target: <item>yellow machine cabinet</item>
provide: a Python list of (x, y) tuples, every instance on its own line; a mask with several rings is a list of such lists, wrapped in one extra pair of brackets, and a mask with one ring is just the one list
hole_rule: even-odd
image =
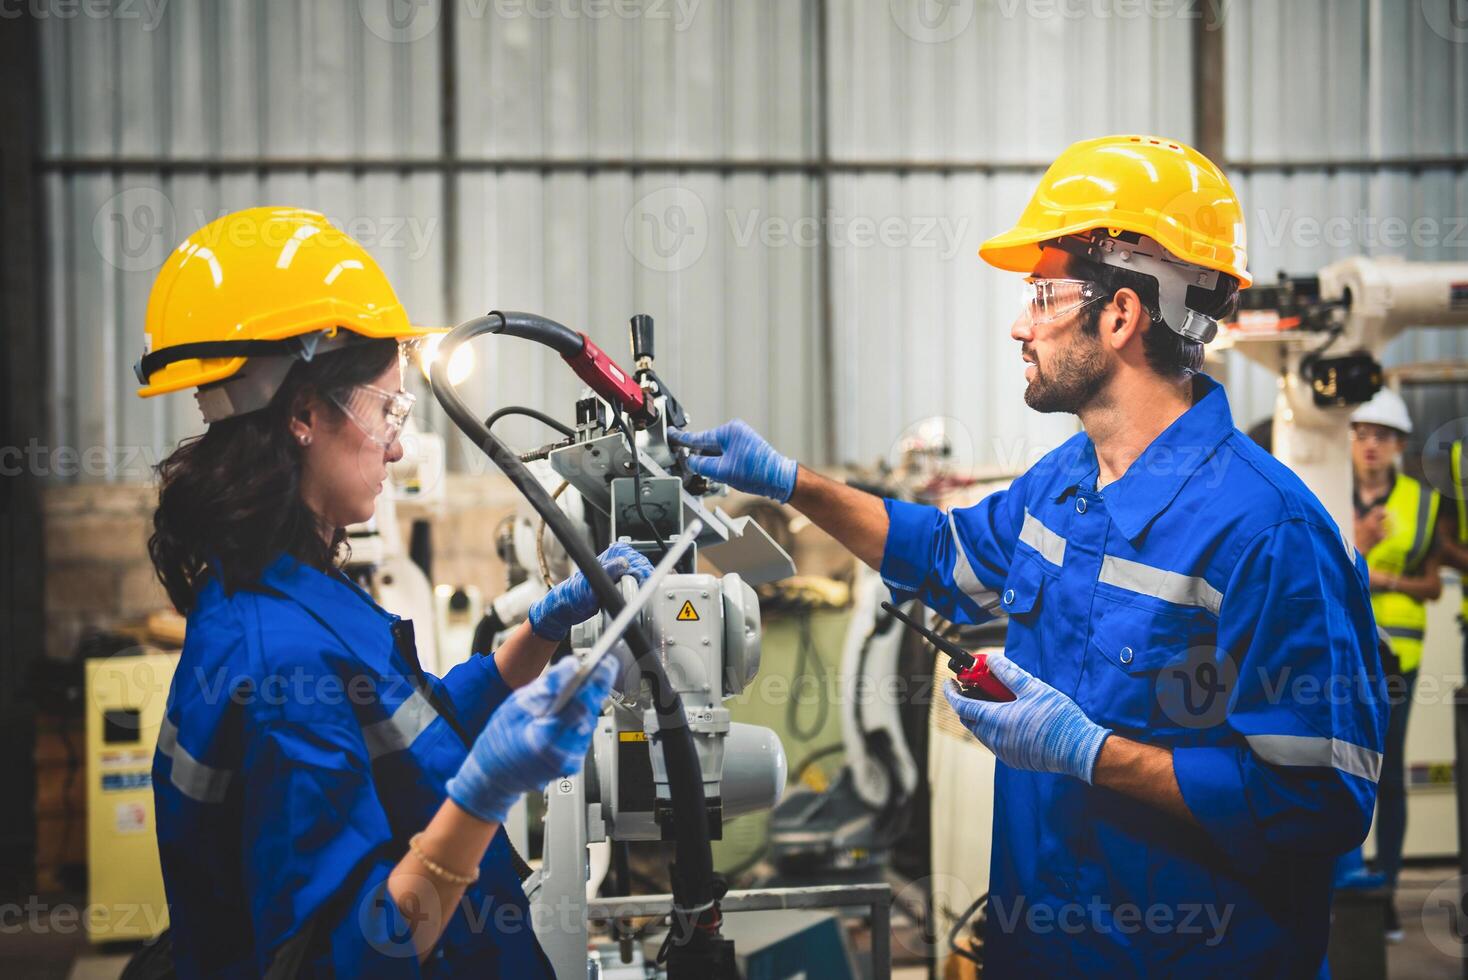
[(151, 774), (152, 760), (178, 655), (146, 653), (91, 660), (86, 663), (86, 745), (89, 900), (87, 927), (92, 942), (148, 939), (160, 934), (168, 925), (168, 912), (158, 856)]

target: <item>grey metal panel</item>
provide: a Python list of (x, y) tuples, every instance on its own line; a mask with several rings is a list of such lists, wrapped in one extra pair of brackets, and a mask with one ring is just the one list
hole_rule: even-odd
[(1367, 4), (1362, 0), (1300, 0), (1284, 4), (1266, 0), (1232, 0), (1225, 23), (1227, 153), (1231, 159), (1277, 159), (1362, 156), (1366, 151), (1367, 51)]
[[(467, 174), (461, 182), (462, 235), (459, 272), (464, 307), (458, 318), (493, 309), (533, 309), (582, 331), (624, 364), (628, 362), (627, 320), (636, 311), (653, 315), (658, 329), (658, 370), (682, 398), (696, 425), (713, 425), (737, 414), (762, 429), (786, 451), (809, 456), (819, 444), (819, 422), (812, 409), (818, 387), (813, 247), (783, 239), (780, 231), (811, 212), (810, 177), (622, 175)], [(581, 384), (549, 351), (515, 339), (487, 339), (475, 345), (479, 368), (465, 389), (472, 403), (486, 410), (514, 402), (542, 408), (568, 421)], [(502, 434), (522, 447), (549, 441), (545, 430), (532, 422), (506, 418)], [(653, 252), (636, 233), (649, 226), (662, 238), (664, 253)]]
[(983, 466), (1024, 467), (1076, 431), (1072, 416), (1044, 416), (1025, 408), (1019, 344), (1008, 336), (1020, 300), (1016, 277), (985, 266), (975, 254), (981, 240), (1014, 219), (1033, 186), (1034, 177), (1009, 174), (990, 177), (970, 174), (950, 177), (840, 176), (833, 181), (832, 206), (840, 242), (833, 254), (833, 302), (836, 333), (837, 459), (838, 463), (867, 463), (889, 456), (903, 432), (924, 418), (940, 414), (954, 420), (956, 457)]
[(1228, 86), (1228, 156), (1235, 160), (1303, 160), (1462, 154), (1468, 149), (1468, 28), (1454, 20), (1452, 0), (1405, 3), (1394, 0), (1231, 0), (1225, 36)]
[(996, 0), (935, 4), (927, 0), (892, 0), (888, 2), (830, 3), (831, 149), (837, 159), (991, 159), (997, 161), (1047, 161), (1072, 140), (1113, 132), (1157, 132), (1187, 141), (1192, 135), (1191, 12), (1197, 4), (1155, 5), (1173, 11), (1169, 16), (1149, 17), (1138, 3), (1136, 16), (1115, 13), (1125, 5), (1095, 5)]
[(461, 0), (457, 9), (460, 151), (468, 156), (553, 157), (714, 157), (799, 159), (810, 153), (808, 56), (810, 0), (712, 0), (614, 4), (604, 9), (572, 7), (574, 16), (542, 16), (536, 4), (498, 4)]
[(126, 8), (131, 16), (50, 18), (41, 20), (45, 98), (45, 151), (50, 156), (208, 157), (340, 155), (355, 156), (432, 155), (438, 151), (438, 39), (433, 32), (412, 40), (399, 39), (370, 20), (378, 10), (373, 0), (260, 1), (229, 0), (220, 3), (135, 5)]
[[(837, 160), (949, 159), (1044, 163), (1071, 141), (1115, 131), (1159, 132), (1191, 140), (1191, 20), (1180, 16), (1125, 18), (1063, 15), (1064, 6), (999, 0), (937, 6), (914, 0), (830, 6), (831, 152)], [(864, 463), (889, 454), (906, 429), (928, 415), (948, 416), (959, 456), (982, 466), (1024, 467), (1077, 431), (1072, 417), (1039, 415), (1025, 407), (1019, 345), (1007, 335), (1019, 302), (1015, 277), (994, 271), (975, 256), (979, 242), (1015, 221), (1040, 174), (844, 175), (832, 179), (833, 281), (837, 463)], [(858, 244), (853, 221), (875, 224), (878, 232)], [(1128, 71), (1094, 70), (1093, 65), (1121, 63)], [(879, 234), (884, 221), (894, 234)]]

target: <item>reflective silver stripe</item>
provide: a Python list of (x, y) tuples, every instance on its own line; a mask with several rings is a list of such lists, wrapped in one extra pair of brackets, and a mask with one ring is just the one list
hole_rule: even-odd
[(438, 718), (438, 714), (421, 691), (416, 690), (398, 706), (390, 717), (365, 727), (362, 731), (370, 759), (375, 760), (384, 755), (406, 749)]
[(965, 552), (956, 525), (954, 515), (950, 512), (948, 516), (956, 556), (952, 574), (956, 585), (986, 611), (991, 612), (998, 608), (998, 595), (995, 590), (987, 589), (977, 577)]
[(157, 747), (159, 752), (171, 759), (170, 782), (185, 795), (201, 803), (219, 803), (224, 799), (232, 775), (230, 771), (211, 767), (199, 762), (177, 742), (177, 727), (165, 716), (160, 727)]
[(1066, 543), (1066, 539), (1052, 531), (1037, 519), (1026, 509), (1019, 540), (1040, 553), (1047, 561), (1058, 566), (1063, 565)]
[(1422, 640), (1425, 634), (1424, 630), (1420, 629), (1403, 627), (1383, 627), (1384, 631), (1389, 637)]
[(1275, 765), (1294, 766), (1329, 767), (1366, 779), (1374, 783), (1378, 780), (1382, 762), (1382, 753), (1339, 739), (1311, 736), (1273, 735), (1246, 735), (1248, 746), (1264, 761)]
[(1107, 555), (1103, 559), (1098, 581), (1129, 591), (1158, 598), (1176, 604), (1201, 607), (1216, 615), (1221, 608), (1222, 594), (1201, 577), (1188, 576), (1125, 559)]

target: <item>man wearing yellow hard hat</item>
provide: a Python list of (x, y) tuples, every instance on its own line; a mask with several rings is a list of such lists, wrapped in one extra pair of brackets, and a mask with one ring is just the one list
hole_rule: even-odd
[(1085, 429), (979, 505), (950, 511), (872, 496), (820, 476), (778, 453), (741, 421), (678, 439), (694, 453), (687, 465), (711, 479), (789, 502), (878, 570), (898, 601), (915, 598), (956, 623), (1008, 616), (1006, 649), (987, 666), (1014, 698), (990, 701), (949, 686), (945, 695), (964, 724), (998, 756), (991, 875), (984, 950), (986, 976), (1311, 975), (1324, 968), (1333, 860), (1362, 841), (1370, 823), (1383, 747), (1385, 702), (1365, 565), (1322, 506), (1294, 474), (1235, 429), (1223, 388), (1200, 372), (1203, 350), (1248, 277), (1242, 206), (1224, 174), (1197, 151), (1174, 140), (1125, 135), (1077, 142), (1051, 165), (1014, 228), (985, 242), (979, 254), (992, 265), (1024, 275), (1024, 301), (1011, 330), (1028, 383), (1024, 400), (1037, 411), (1075, 413)]
[[(178, 977), (341, 976), (553, 976), (531, 926), (519, 862), (500, 825), (518, 797), (580, 767), (614, 672), (611, 659), (558, 713), (545, 710), (575, 671), (574, 657), (541, 672), (570, 627), (598, 611), (592, 591), (579, 573), (548, 592), (497, 651), (480, 651), (440, 679), (422, 670), (411, 623), (383, 609), (339, 570), (346, 526), (371, 518), (414, 398), (403, 389), (401, 344), (430, 332), (412, 325), (383, 272), (363, 248), (314, 211), (265, 207), (228, 214), (191, 235), (164, 261), (148, 302), (144, 355), (136, 367), (143, 397), (193, 388), (208, 429), (181, 444), (159, 467), (160, 495), (149, 549), (158, 577), (189, 623), (152, 766), (159, 851), (170, 912), (172, 964)], [(616, 544), (601, 558), (610, 575), (644, 577), (652, 570), (643, 556)]]

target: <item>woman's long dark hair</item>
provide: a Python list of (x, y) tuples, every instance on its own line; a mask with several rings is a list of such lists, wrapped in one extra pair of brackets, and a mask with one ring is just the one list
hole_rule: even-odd
[(227, 592), (256, 582), (266, 567), (284, 552), (307, 564), (326, 570), (335, 560), (344, 540), (344, 529), (330, 528), (330, 541), (323, 534), (322, 520), (300, 499), (300, 447), (289, 429), (291, 417), (313, 393), (330, 412), (340, 412), (331, 397), (380, 377), (398, 355), (398, 343), (384, 339), (364, 342), (293, 365), (271, 402), (265, 409), (212, 423), (204, 434), (187, 439), (157, 467), (161, 488), (148, 549), (157, 575), (176, 609), (185, 614), (192, 608), (204, 579), (217, 570)]

